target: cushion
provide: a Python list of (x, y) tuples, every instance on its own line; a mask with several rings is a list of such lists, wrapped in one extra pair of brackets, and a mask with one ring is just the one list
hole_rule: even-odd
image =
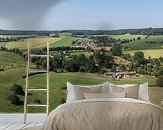
[(68, 92), (67, 99), (66, 103), (73, 102), (73, 101), (85, 99), (84, 94), (85, 93), (106, 93), (110, 92), (110, 87), (108, 83), (107, 82), (103, 84), (87, 86), (79, 85), (72, 85), (71, 83), (67, 82), (67, 88)]
[(128, 87), (124, 87), (113, 85), (111, 85), (112, 93), (125, 93), (125, 97), (127, 98), (131, 98), (138, 99), (139, 95), (139, 85), (136, 84)]
[(140, 84), (139, 92), (139, 96), (138, 99), (141, 100), (148, 102), (149, 102), (149, 96), (148, 87), (148, 83), (143, 83), (145, 84)]
[(112, 94), (98, 93), (84, 93), (84, 97), (87, 99), (98, 98), (125, 98), (125, 93), (116, 93)]
[[(138, 95), (138, 99), (144, 101), (149, 102), (149, 98), (148, 87), (148, 83), (143, 83), (145, 84), (140, 84), (139, 89)], [(124, 88), (130, 87), (136, 84), (126, 84), (124, 85), (115, 85), (122, 88)], [(113, 84), (109, 83), (110, 86), (116, 86)], [(117, 92), (121, 92), (123, 91), (117, 90)], [(115, 91), (113, 90), (111, 89), (111, 91)]]

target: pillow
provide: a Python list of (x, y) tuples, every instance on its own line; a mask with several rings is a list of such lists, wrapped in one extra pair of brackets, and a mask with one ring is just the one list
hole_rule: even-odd
[(98, 98), (125, 98), (125, 93), (116, 93), (112, 94), (98, 93), (84, 93), (84, 97), (87, 99)]
[(125, 93), (125, 97), (127, 98), (131, 98), (138, 99), (139, 93), (139, 85), (136, 84), (128, 87), (124, 86), (126, 87), (123, 87), (115, 85), (111, 85), (112, 93)]
[(66, 103), (72, 102), (77, 100), (81, 100), (85, 98), (84, 95), (84, 93), (106, 93), (110, 92), (110, 87), (108, 83), (107, 82), (103, 84), (95, 85), (88, 86), (78, 85), (72, 85), (71, 83), (67, 82), (67, 88), (68, 92), (67, 99)]
[(148, 85), (148, 83), (143, 83), (145, 84), (140, 84), (139, 92), (139, 96), (138, 99), (141, 100), (148, 102), (150, 102), (149, 99)]
[[(139, 89), (138, 95), (138, 99), (144, 101), (149, 102), (149, 98), (148, 87), (148, 83), (144, 83), (146, 84), (140, 84)], [(130, 87), (136, 84), (126, 84), (124, 85), (115, 85), (122, 88), (124, 88)], [(110, 86), (116, 86), (113, 84), (109, 83)], [(111, 90), (112, 92), (112, 89)]]

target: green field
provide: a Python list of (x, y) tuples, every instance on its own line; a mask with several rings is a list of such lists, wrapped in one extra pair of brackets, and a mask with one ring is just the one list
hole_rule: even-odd
[[(88, 73), (57, 73), (51, 72), (50, 75), (50, 111), (57, 107), (61, 102), (62, 98), (66, 99), (66, 95), (64, 87), (66, 86), (66, 82), (70, 82), (74, 84), (96, 84), (103, 83), (107, 81), (117, 84), (124, 84), (143, 83), (148, 82), (150, 86), (150, 97), (152, 102), (158, 105), (163, 98), (163, 88), (158, 88), (155, 82), (155, 78), (151, 76), (142, 75), (138, 77), (116, 80), (105, 78), (101, 75)], [(23, 103), (17, 106), (11, 104), (7, 101), (7, 97), (11, 94), (11, 89), (12, 85), (16, 83), (21, 84), (25, 88), (25, 79), (21, 77), (26, 74), (26, 62), (23, 57), (11, 52), (6, 52), (0, 51), (0, 67), (5, 70), (0, 72), (0, 89), (1, 87), (0, 96), (0, 112), (14, 113), (19, 112), (17, 113), (23, 112)], [(69, 34), (65, 34), (58, 38), (42, 37), (38, 37), (33, 39), (29, 39), (21, 40), (17, 42), (12, 42), (2, 43), (0, 41), (0, 46), (5, 46), (10, 49), (11, 48), (15, 48), (26, 49), (26, 44), (27, 40), (31, 40), (33, 44), (32, 48), (41, 48), (46, 46), (46, 42), (50, 42), (50, 47), (68, 46), (72, 46), (72, 41), (77, 39), (76, 38), (68, 35)], [(141, 35), (133, 35), (127, 34), (125, 35), (114, 35), (115, 38), (126, 39), (131, 39), (136, 38), (140, 36), (143, 40), (136, 40), (136, 44), (132, 44), (133, 42), (128, 43), (123, 45), (129, 45), (135, 49), (139, 48), (140, 49), (145, 48), (144, 52), (146, 57), (159, 58), (157, 57), (163, 56), (163, 49), (157, 49), (160, 47), (160, 43), (155, 43), (156, 46), (152, 45), (149, 46), (145, 44), (152, 44), (150, 43), (143, 43), (145, 36)], [(46, 74), (39, 74), (37, 75), (30, 76), (30, 88), (46, 88)], [(35, 99), (40, 99), (44, 104), (46, 95), (43, 97), (43, 93), (30, 93), (28, 101), (33, 103)], [(150, 36), (150, 38), (145, 40), (151, 41), (149, 39), (159, 42), (163, 39), (161, 36)], [(71, 55), (78, 55), (82, 53), (89, 57), (89, 53), (84, 51), (78, 52), (76, 51), (71, 53)], [(37, 109), (32, 107), (28, 110), (31, 112), (43, 112), (43, 109)], [(132, 51), (126, 51), (123, 53), (129, 53), (132, 55), (134, 54), (134, 50)], [(19, 96), (22, 102), (24, 100), (24, 96)], [(152, 48), (158, 48), (156, 49), (151, 49)], [(150, 50), (146, 50), (149, 48)]]
[[(101, 75), (86, 73), (57, 73), (51, 72), (50, 75), (50, 111), (57, 107), (57, 106), (61, 104), (62, 97), (63, 98), (67, 99), (66, 98), (65, 90), (62, 88), (66, 86), (66, 82), (70, 82), (74, 84), (96, 84), (103, 83), (107, 81), (117, 84), (136, 83), (141, 83), (148, 82), (150, 86), (150, 87), (154, 87), (152, 93), (155, 93), (156, 89), (160, 89), (157, 94), (161, 96), (156, 96), (153, 94), (151, 94), (152, 101), (157, 104), (158, 104), (163, 96), (162, 94), (163, 90), (162, 88), (156, 88), (155, 78), (151, 76), (144, 76), (133, 78), (124, 79), (118, 80), (113, 80), (105, 78)], [(23, 85), (21, 86), (25, 87), (25, 79), (21, 77), (26, 74), (25, 67), (26, 63), (24, 59), (20, 56), (11, 52), (0, 52), (0, 62), (1, 66), (5, 66), (5, 71), (1, 71), (0, 74), (0, 86), (1, 90), (0, 93), (0, 103), (1, 107), (0, 108), (0, 112), (6, 112), (10, 113), (15, 112), (23, 112), (23, 105), (18, 105), (18, 106), (10, 104), (7, 100), (8, 95), (12, 94), (11, 93), (11, 89), (12, 85), (17, 83)], [(30, 76), (30, 81), (29, 86), (32, 88), (45, 88), (46, 86), (46, 75), (44, 74), (40, 74), (36, 75)], [(33, 95), (30, 95), (28, 101), (32, 103), (36, 99), (40, 99), (44, 104), (45, 102), (45, 97), (43, 93), (30, 93)], [(42, 112), (45, 111), (41, 109), (39, 110), (35, 108), (32, 108), (28, 110), (31, 112)], [(19, 96), (22, 102), (24, 100), (24, 96)], [(11, 65), (14, 64), (14, 66)]]
[(7, 42), (5, 46), (6, 47), (9, 49), (16, 48), (18, 48), (22, 50), (27, 49), (27, 41), (30, 41), (32, 44), (32, 48), (39, 48), (46, 47), (46, 43), (49, 42), (49, 44), (53, 44), (58, 41), (62, 39), (61, 38), (57, 38), (43, 37), (38, 37), (34, 38), (30, 38), (22, 40), (21, 40), (14, 42)]
[(90, 55), (88, 52), (84, 51), (74, 51), (76, 52), (72, 52), (71, 55), (77, 55), (84, 54), (88, 59)]
[[(163, 49), (152, 49), (150, 50), (139, 50), (142, 51), (144, 53), (145, 57), (146, 58), (150, 58), (148, 57), (155, 58), (163, 57)], [(123, 53), (125, 54), (129, 54), (133, 56), (136, 51), (125, 51)]]
[(72, 45), (72, 41), (75, 40), (76, 40), (76, 38), (69, 36), (63, 36), (59, 38), (43, 37), (30, 38), (22, 40), (21, 40), (14, 42), (0, 42), (0, 46), (4, 46), (8, 48), (8, 49), (17, 48), (21, 49), (22, 50), (26, 50), (27, 48), (27, 41), (31, 41), (32, 45), (32, 47), (33, 49), (46, 47), (46, 43), (49, 42), (51, 48), (52, 47), (66, 46), (70, 46)]
[(136, 40), (138, 37), (142, 37), (140, 38), (143, 39), (147, 36), (143, 35), (135, 35), (129, 34), (125, 34), (123, 35), (108, 35), (111, 37), (115, 39), (121, 39), (121, 40), (125, 39), (129, 39), (130, 40), (135, 38)]
[(21, 67), (25, 67), (26, 66), (25, 61), (25, 59), (23, 57), (11, 52), (6, 52), (0, 51), (0, 66), (5, 69), (12, 68)]
[[(144, 76), (133, 78), (124, 79), (118, 80), (113, 80), (102, 77), (102, 75), (93, 74), (87, 73), (57, 73), (51, 72), (50, 75), (50, 111), (57, 107), (57, 106), (61, 104), (62, 97), (63, 98), (67, 99), (66, 98), (65, 90), (62, 88), (66, 86), (66, 82), (70, 82), (74, 84), (96, 84), (103, 83), (107, 81), (117, 84), (136, 83), (141, 83), (148, 82), (150, 86), (151, 87), (155, 87), (153, 90), (155, 92), (157, 88), (156, 88), (155, 78), (151, 76)], [(0, 74), (0, 89), (1, 87), (0, 96), (0, 103), (1, 107), (0, 108), (0, 112), (6, 112), (10, 113), (15, 112), (23, 112), (23, 101), (22, 105), (18, 105), (18, 106), (10, 104), (7, 100), (7, 98), (11, 93), (11, 91), (12, 85), (17, 83), (23, 85), (21, 86), (25, 87), (25, 79), (21, 77), (26, 74), (25, 64), (26, 64), (25, 60), (20, 56), (11, 52), (1, 52), (0, 55), (0, 62), (1, 66), (5, 66), (5, 71), (1, 71)], [(46, 86), (46, 75), (44, 74), (40, 74), (36, 75), (30, 76), (30, 81), (29, 86), (32, 88), (45, 88)], [(45, 102), (45, 97), (43, 93), (30, 93), (33, 95), (30, 95), (28, 101), (32, 103), (36, 99), (40, 99), (44, 104)], [(152, 93), (151, 96), (153, 102), (158, 104), (163, 96), (161, 94), (163, 91), (162, 87), (157, 89), (160, 89), (157, 94), (161, 96), (156, 96)], [(43, 112), (44, 110), (36, 108), (32, 108), (28, 110), (31, 112)], [(24, 100), (24, 96), (19, 96), (21, 100), (22, 101)], [(11, 65), (14, 64), (14, 66)]]
[(76, 38), (69, 36), (66, 36), (62, 37), (62, 39), (57, 41), (53, 44), (50, 45), (50, 47), (58, 47), (67, 46), (71, 46), (72, 45), (72, 41), (76, 40), (78, 38)]
[[(140, 50), (155, 49), (159, 49), (163, 48), (163, 40), (163, 36), (150, 36), (149, 38), (145, 39), (138, 40), (123, 44), (123, 46), (127, 46), (129, 49), (130, 50)], [(148, 42), (156, 42), (154, 43), (146, 43)], [(162, 43), (160, 43), (161, 41)]]
[(3, 47), (8, 43), (6, 42), (0, 42), (0, 47), (2, 47), (3, 45)]
[[(66, 98), (65, 90), (61, 88), (66, 87), (66, 82), (70, 82), (74, 84), (96, 84), (103, 83), (107, 81), (118, 84), (133, 83), (140, 83), (149, 82), (150, 86), (155, 86), (155, 79), (149, 76), (144, 76), (140, 78), (129, 79), (117, 80), (119, 81), (113, 80), (109, 80), (98, 75), (85, 73), (53, 73), (53, 71), (50, 75), (50, 110), (52, 110), (57, 107), (60, 103), (62, 98)], [(15, 112), (23, 112), (23, 105), (20, 105), (16, 106), (11, 104), (7, 101), (7, 97), (10, 93), (10, 91), (12, 84), (17, 83), (21, 84), (24, 88), (25, 84), (25, 80), (20, 77), (25, 74), (25, 70), (23, 69), (14, 69), (4, 72), (0, 72), (0, 80), (1, 84), (0, 85), (1, 89), (0, 94), (1, 94), (0, 101), (1, 108), (0, 106), (0, 112), (10, 112), (8, 113)], [(45, 74), (41, 74), (39, 75), (31, 76), (30, 79), (30, 84), (31, 88), (45, 88), (46, 84), (45, 80), (46, 75)], [(158, 92), (156, 98), (152, 93), (154, 92), (151, 92), (151, 96), (153, 103), (154, 103), (158, 104), (163, 98), (163, 88), (157, 88), (155, 87), (151, 89), (155, 92), (156, 91)], [(28, 101), (32, 103), (35, 99), (40, 99), (44, 104), (45, 102), (45, 98), (42, 93), (39, 94), (33, 93), (28, 97), (30, 97)], [(30, 112), (35, 112), (37, 111), (33, 108), (32, 109), (31, 107)], [(24, 96), (20, 96), (21, 100), (23, 100)], [(42, 108), (41, 110), (36, 110), (39, 112), (43, 112)], [(159, 91), (156, 90), (159, 89)]]
[[(50, 75), (50, 110), (52, 110), (62, 103), (61, 102), (62, 98), (66, 98), (65, 90), (62, 88), (66, 86), (66, 82), (70, 82), (74, 84), (96, 84), (103, 83), (107, 81), (117, 84), (124, 84), (141, 83), (148, 82), (152, 90), (151, 93), (151, 101), (156, 104), (159, 104), (160, 100), (162, 100), (163, 98), (163, 88), (157, 88), (155, 81), (155, 80), (156, 79), (151, 76), (142, 76), (134, 78), (130, 78), (118, 80), (116, 80), (105, 78), (101, 75), (88, 73), (57, 73), (51, 72)], [(9, 113), (18, 112), (23, 112), (23, 101), (22, 105), (18, 105), (18, 106), (10, 104), (7, 100), (7, 98), (11, 93), (11, 89), (13, 84), (17, 83), (22, 85), (24, 89), (25, 85), (25, 79), (21, 77), (24, 76), (26, 72), (25, 71), (25, 63), (26, 63), (23, 58), (16, 54), (9, 52), (1, 52), (0, 55), (0, 62), (1, 66), (5, 66), (5, 71), (1, 71), (0, 74), (0, 89), (1, 87), (0, 96), (0, 103), (1, 107), (0, 108), (0, 112), (5, 112)], [(38, 74), (40, 75), (36, 75), (30, 76), (30, 84), (29, 84), (31, 88), (45, 88), (46, 86), (46, 74)], [(44, 104), (45, 102), (45, 98), (42, 93), (30, 93), (33, 95), (30, 95), (28, 101), (32, 103), (36, 99), (40, 99)], [(45, 110), (41, 109), (39, 110), (35, 108), (32, 108), (28, 110), (31, 112), (42, 112)], [(24, 96), (19, 96), (21, 100), (22, 101), (24, 100)], [(14, 67), (10, 65), (14, 63), (15, 63)]]

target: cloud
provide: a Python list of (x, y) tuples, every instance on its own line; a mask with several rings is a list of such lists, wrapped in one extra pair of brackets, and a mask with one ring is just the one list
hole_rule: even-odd
[(55, 6), (63, 0), (0, 0), (0, 20), (3, 20), (8, 22), (5, 24), (10, 24), (8, 25), (12, 28), (21, 29), (40, 29), (42, 24), (42, 22), (44, 18), (50, 9)]
[(97, 26), (97, 30), (112, 30), (113, 28), (113, 23), (112, 25), (110, 21), (104, 21), (100, 22)]

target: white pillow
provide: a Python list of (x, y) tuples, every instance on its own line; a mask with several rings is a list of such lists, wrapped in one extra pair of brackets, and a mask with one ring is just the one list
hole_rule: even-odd
[(94, 87), (102, 86), (101, 91), (101, 93), (110, 93), (110, 89), (111, 91), (110, 86), (108, 83), (109, 82), (103, 83), (105, 84), (93, 85), (88, 86), (78, 85), (72, 85), (71, 83), (67, 82), (67, 89), (68, 93), (67, 98), (66, 104), (67, 103), (71, 102), (76, 101), (75, 93), (74, 88), (75, 87), (83, 87), (87, 88)]
[[(149, 99), (148, 87), (148, 83), (143, 83), (145, 84), (140, 84), (139, 88), (138, 99), (143, 101), (150, 102)], [(128, 84), (120, 85), (116, 85), (109, 83), (111, 91), (112, 94), (112, 91), (111, 86), (115, 86), (125, 88), (135, 85), (136, 84)]]
[(145, 84), (140, 84), (139, 91), (139, 95), (138, 99), (141, 100), (148, 102), (150, 102), (149, 99), (148, 85), (148, 83), (143, 83)]
[(67, 83), (67, 90), (68, 92), (66, 104), (67, 103), (75, 101), (75, 97), (74, 86), (68, 82)]
[(125, 98), (125, 93), (116, 93), (112, 94), (98, 93), (84, 93), (84, 97), (87, 99), (100, 98)]

